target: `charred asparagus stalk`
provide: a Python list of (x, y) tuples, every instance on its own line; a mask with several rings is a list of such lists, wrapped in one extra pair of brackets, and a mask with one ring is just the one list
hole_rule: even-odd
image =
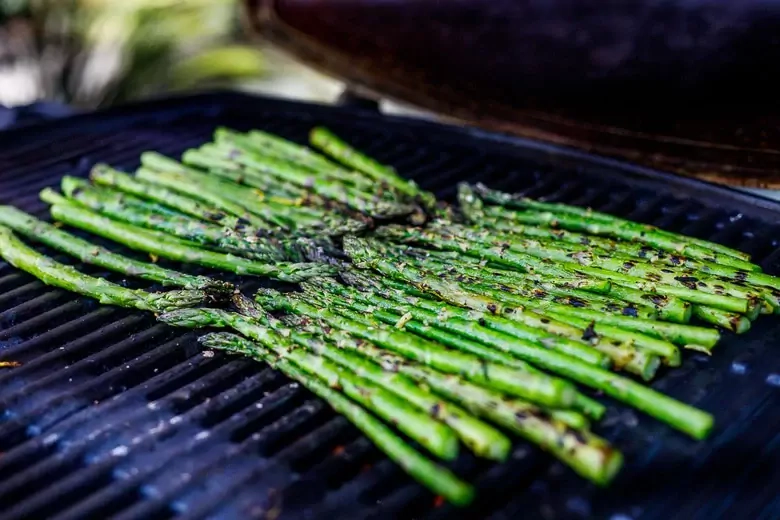
[[(528, 223), (550, 223), (557, 221), (556, 227), (577, 231), (581, 230), (594, 235), (606, 235), (624, 240), (645, 243), (653, 247), (674, 253), (751, 270), (760, 270), (755, 265), (749, 263), (749, 255), (716, 243), (677, 234), (591, 210), (563, 204), (546, 203), (495, 191), (479, 184), (474, 188), (481, 198), (489, 202), (514, 209), (529, 210), (528, 214), (533, 212), (550, 214), (530, 218)], [(516, 220), (525, 220), (522, 216)], [(514, 214), (523, 215), (522, 211)]]
[(410, 359), (428, 364), (433, 367), (444, 372), (458, 374), (470, 380), (530, 401), (553, 407), (566, 408), (570, 407), (576, 395), (575, 389), (567, 382), (541, 375), (513, 369), (499, 364), (489, 363), (479, 358), (464, 353), (447, 350), (436, 344), (404, 333), (399, 330), (371, 328), (340, 313), (312, 306), (300, 300), (287, 297), (272, 291), (260, 291), (255, 298), (261, 306), (270, 310), (280, 310), (324, 320), (332, 326), (376, 343)]
[(466, 505), (473, 500), (473, 489), (445, 468), (436, 464), (413, 449), (391, 430), (367, 411), (321, 381), (307, 374), (285, 359), (274, 356), (268, 352), (249, 347), (244, 340), (236, 336), (206, 335), (202, 341), (204, 345), (210, 348), (220, 348), (260, 359), (279, 369), (288, 376), (302, 384), (327, 402), (339, 413), (343, 415), (371, 439), (373, 443), (420, 483), (456, 505)]
[(9, 228), (0, 225), (0, 256), (15, 267), (31, 274), (46, 284), (94, 298), (102, 303), (157, 312), (163, 312), (184, 307), (189, 307), (213, 301), (215, 296), (210, 292), (203, 290), (177, 290), (161, 293), (154, 293), (126, 288), (103, 279), (90, 276), (80, 272), (72, 267), (55, 261), (31, 248), (18, 239)]
[(267, 276), (284, 281), (297, 282), (312, 276), (322, 276), (334, 272), (334, 268), (329, 265), (306, 263), (289, 263), (279, 262), (272, 264), (259, 262), (229, 254), (213, 252), (201, 249), (189, 242), (155, 231), (145, 229), (109, 219), (63, 199), (55, 203), (51, 208), (51, 214), (57, 220), (122, 244), (136, 250), (142, 251), (175, 261), (198, 264), (244, 275)]
[(115, 272), (160, 283), (165, 286), (179, 287), (185, 289), (198, 289), (221, 292), (232, 292), (232, 284), (201, 276), (191, 275), (160, 267), (154, 264), (131, 259), (89, 242), (38, 219), (11, 206), (0, 206), (0, 224), (4, 225), (16, 232), (30, 239), (44, 244), (77, 258), (81, 262), (106, 268)]

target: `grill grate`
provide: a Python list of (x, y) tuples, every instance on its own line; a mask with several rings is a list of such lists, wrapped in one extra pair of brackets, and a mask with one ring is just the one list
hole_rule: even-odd
[[(654, 387), (715, 413), (718, 427), (713, 439), (699, 444), (624, 408), (610, 407), (607, 419), (595, 429), (625, 451), (628, 464), (611, 490), (597, 490), (536, 449), (518, 441), (509, 462), (495, 466), (465, 454), (454, 465), (455, 470), (479, 486), (478, 502), (464, 512), (438, 502), (380, 453), (346, 421), (300, 387), (261, 364), (222, 355), (205, 356), (194, 341), (195, 335), (156, 324), (151, 316), (108, 307), (52, 289), (0, 262), (0, 360), (22, 361), (23, 367), (0, 372), (0, 518), (158, 518), (347, 517), (460, 518), (474, 516), (496, 518), (582, 518), (592, 515), (624, 519), (687, 518), (778, 518), (780, 510), (776, 495), (780, 487), (780, 416), (773, 412), (780, 403), (780, 324), (770, 318), (758, 321), (747, 336), (726, 339), (711, 359), (699, 354), (687, 355), (683, 366), (659, 378)], [(780, 205), (720, 188), (513, 139), (353, 111), (263, 100), (228, 93), (161, 101), (89, 115), (0, 136), (0, 203), (12, 203), (40, 216), (47, 212), (36, 196), (41, 187), (56, 185), (63, 174), (86, 175), (94, 162), (103, 161), (128, 169), (136, 167), (140, 151), (152, 149), (171, 155), (209, 139), (215, 126), (265, 129), (302, 142), (313, 125), (324, 124), (444, 197), (452, 197), (458, 180), (471, 180), (545, 199), (585, 205), (748, 250), (771, 273), (779, 268)], [(120, 281), (116, 276), (86, 267), (89, 272)]]

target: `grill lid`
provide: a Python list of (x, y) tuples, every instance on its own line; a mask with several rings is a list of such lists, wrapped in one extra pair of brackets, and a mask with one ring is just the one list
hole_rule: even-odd
[(780, 4), (777, 0), (633, 2), (478, 0), (437, 2), (429, 0), (245, 0), (250, 30), (265, 36), (300, 59), (369, 92), (420, 106), (454, 119), (492, 129), (626, 159), (656, 168), (735, 185), (780, 188), (780, 108), (775, 97), (780, 85)]

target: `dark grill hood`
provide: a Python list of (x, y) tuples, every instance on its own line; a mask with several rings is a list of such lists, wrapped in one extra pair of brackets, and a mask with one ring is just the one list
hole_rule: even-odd
[(737, 185), (780, 188), (780, 66), (780, 0), (641, 0), (635, 1), (535, 0), (245, 0), (251, 28), (301, 60), (368, 92), (428, 108), (457, 121), (627, 159), (653, 167)]

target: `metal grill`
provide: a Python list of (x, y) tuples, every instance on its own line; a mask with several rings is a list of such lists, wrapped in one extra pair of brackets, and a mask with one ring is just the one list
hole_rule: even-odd
[[(24, 362), (22, 368), (0, 371), (0, 518), (350, 518), (583, 518), (592, 515), (618, 520), (668, 518), (779, 518), (780, 414), (780, 321), (760, 319), (746, 336), (726, 338), (712, 357), (687, 353), (683, 366), (665, 374), (652, 386), (716, 414), (717, 431), (709, 441), (697, 443), (623, 407), (612, 407), (596, 431), (613, 441), (626, 454), (627, 466), (610, 490), (596, 489), (538, 450), (518, 440), (509, 462), (495, 465), (464, 454), (452, 465), (456, 472), (478, 485), (478, 501), (465, 512), (442, 504), (386, 459), (354, 427), (301, 387), (262, 364), (223, 355), (202, 354), (193, 334), (156, 324), (152, 316), (105, 306), (44, 285), (0, 262), (0, 359)], [(326, 124), (374, 156), (444, 197), (451, 198), (459, 180), (481, 181), (498, 188), (594, 208), (746, 250), (769, 272), (779, 271), (780, 204), (700, 183), (515, 139), (357, 111), (259, 99), (233, 94), (215, 94), (173, 100), (155, 101), (0, 135), (0, 203), (11, 203), (42, 217), (46, 212), (36, 193), (45, 186), (56, 186), (63, 174), (85, 175), (96, 161), (132, 170), (141, 151), (150, 149), (173, 155), (209, 139), (215, 127), (223, 125), (242, 130), (261, 128), (301, 142), (314, 124)], [(116, 276), (79, 265), (88, 272), (120, 281)]]

